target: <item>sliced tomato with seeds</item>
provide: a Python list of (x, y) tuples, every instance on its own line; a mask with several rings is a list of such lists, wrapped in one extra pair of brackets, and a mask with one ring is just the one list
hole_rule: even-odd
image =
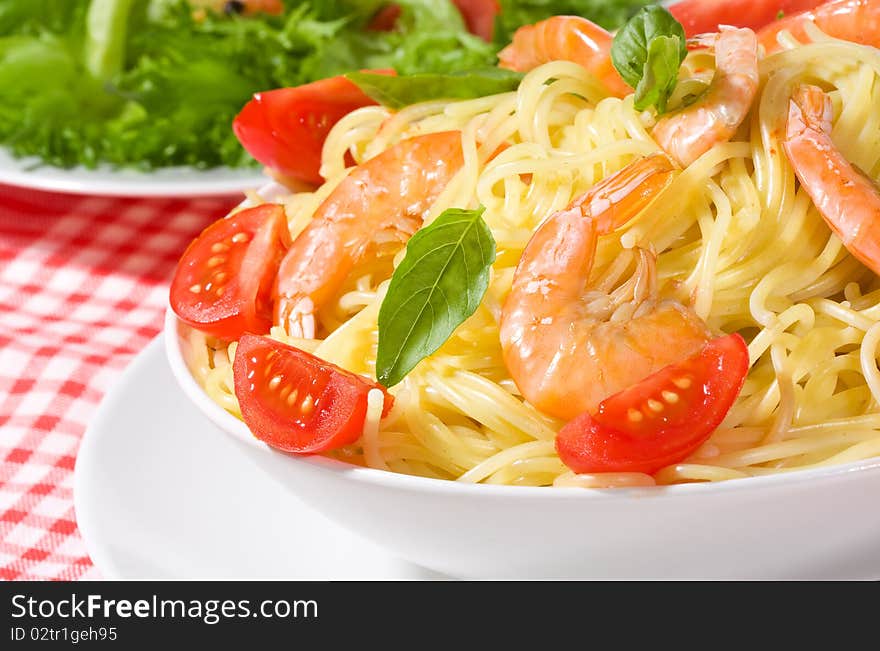
[(300, 454), (325, 452), (354, 443), (362, 434), (366, 419), (368, 394), (373, 389), (381, 389), (385, 395), (383, 417), (390, 410), (393, 400), (380, 385), (325, 361), (307, 352), (266, 337), (246, 334), (239, 340), (233, 364), (234, 385), (244, 421), (256, 438), (277, 449)]
[(576, 473), (625, 472), (642, 472), (651, 474), (666, 466), (683, 460), (705, 442), (722, 421), (734, 403), (742, 387), (749, 368), (748, 348), (740, 335), (733, 334), (712, 340), (698, 353), (684, 361), (667, 367), (646, 378), (639, 383), (604, 400), (593, 414), (586, 413), (569, 422), (557, 435), (556, 446), (561, 460)]
[(182, 321), (203, 332), (227, 340), (235, 339), (246, 331), (267, 333), (272, 323), (272, 287), (279, 265), (291, 241), (284, 209), (279, 204), (263, 204), (230, 215), (210, 225), (190, 245), (179, 260), (170, 291), (170, 306)]

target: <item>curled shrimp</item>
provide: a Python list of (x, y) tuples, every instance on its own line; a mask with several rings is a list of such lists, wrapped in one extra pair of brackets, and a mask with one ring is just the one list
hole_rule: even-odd
[(275, 322), (293, 336), (315, 338), (315, 312), (336, 295), (353, 267), (389, 245), (400, 247), (419, 228), (426, 214), (447, 184), (463, 165), (460, 131), (446, 131), (419, 136), (402, 141), (359, 166), (342, 181), (319, 207), (309, 224), (295, 240), (281, 263), (275, 285)]
[[(747, 116), (759, 86), (759, 79), (756, 35), (752, 30), (722, 27), (717, 35), (713, 36), (716, 64), (715, 76), (705, 94), (695, 103), (661, 118), (653, 128), (653, 136), (659, 145), (682, 166), (687, 166), (709, 150), (716, 144), (729, 141)], [(701, 36), (700, 44), (705, 46), (707, 39)]]
[(837, 148), (831, 138), (833, 109), (830, 97), (819, 87), (805, 85), (797, 87), (791, 98), (785, 136), (783, 144), (786, 155), (802, 185), (826, 222), (852, 254), (875, 273), (880, 274), (880, 191), (875, 183), (849, 163)]
[(545, 63), (556, 60), (565, 60), (580, 64), (601, 81), (610, 93), (618, 97), (624, 97), (632, 92), (632, 88), (625, 83), (614, 67), (611, 58), (612, 35), (601, 27), (584, 18), (576, 16), (554, 16), (538, 23), (521, 27), (515, 33), (511, 43), (499, 53), (499, 65), (504, 68), (525, 72)]
[(636, 273), (613, 293), (588, 283), (599, 236), (610, 232), (634, 218), (672, 181), (675, 170), (667, 156), (656, 154), (633, 163), (597, 184), (568, 208), (549, 217), (535, 233), (526, 248), (515, 273), (512, 288), (502, 310), (500, 337), (505, 363), (523, 396), (538, 409), (557, 418), (570, 419), (593, 409), (603, 400), (670, 364), (686, 359), (701, 349), (712, 336), (704, 322), (688, 308), (672, 300), (657, 299), (654, 254), (639, 249)]
[(828, 35), (837, 38), (880, 48), (880, 0), (833, 0), (810, 10), (784, 17), (762, 28), (758, 33), (759, 41), (768, 55), (782, 49), (777, 36), (784, 30), (790, 32), (799, 42), (807, 42), (811, 40), (805, 31), (805, 25), (811, 22)]

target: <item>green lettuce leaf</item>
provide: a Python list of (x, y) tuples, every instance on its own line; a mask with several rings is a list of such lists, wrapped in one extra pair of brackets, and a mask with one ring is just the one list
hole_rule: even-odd
[[(462, 17), (450, 0), (398, 0), (403, 13), (391, 32), (369, 31), (367, 25), (388, 0), (285, 0), (286, 12), (282, 17), (260, 15), (246, 18), (212, 14), (197, 22), (185, 0), (95, 0), (17, 0), (0, 0), (0, 143), (18, 155), (35, 155), (57, 166), (95, 165), (101, 162), (147, 169), (178, 164), (201, 167), (257, 165), (237, 142), (229, 125), (255, 91), (304, 83), (357, 70), (395, 68), (400, 75), (425, 74), (444, 75), (494, 66), (500, 42), (489, 44), (467, 32)], [(611, 28), (645, 0), (504, 0), (499, 36), (555, 13), (581, 13)], [(112, 20), (88, 20), (90, 8), (113, 8)], [(400, 102), (440, 91), (436, 80)], [(455, 93), (495, 92), (491, 83), (482, 90), (455, 85)]]
[[(93, 6), (88, 0), (1, 0), (0, 5), (0, 78), (0, 142), (17, 155), (36, 155), (57, 166), (94, 165), (101, 161), (146, 169), (172, 165), (190, 165), (198, 167), (256, 165), (235, 139), (230, 122), (255, 91), (295, 85), (364, 68), (396, 68), (400, 73), (445, 72), (495, 65), (494, 47), (469, 34), (451, 0), (402, 0), (403, 13), (395, 31), (384, 33), (365, 30), (374, 13), (386, 3), (379, 0), (288, 0), (284, 17), (261, 15), (249, 18), (210, 15), (200, 22), (193, 19), (191, 8), (182, 0), (97, 0)], [(90, 7), (118, 9), (110, 21), (88, 20)]]

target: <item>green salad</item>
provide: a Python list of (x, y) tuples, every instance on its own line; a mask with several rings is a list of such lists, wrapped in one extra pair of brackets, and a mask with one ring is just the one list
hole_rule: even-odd
[(176, 165), (205, 168), (223, 165), (236, 167), (256, 164), (238, 143), (229, 124), (254, 92), (304, 83), (356, 70), (394, 68), (400, 74), (454, 72), (494, 66), (497, 54), (518, 27), (557, 14), (581, 14), (610, 29), (618, 27), (647, 0), (502, 0), (491, 44), (468, 32), (462, 17), (452, 0), (397, 0), (401, 12), (390, 32), (370, 28), (371, 22), (390, 3), (378, 0), (285, 0), (283, 14), (239, 16), (233, 12), (196, 11), (186, 0), (1, 0), (0, 5), (0, 143), (17, 156), (37, 156), (51, 165), (93, 167), (100, 163), (146, 169)]

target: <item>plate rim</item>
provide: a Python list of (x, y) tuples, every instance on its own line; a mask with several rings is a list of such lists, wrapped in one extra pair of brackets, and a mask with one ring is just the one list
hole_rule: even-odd
[(104, 164), (93, 170), (80, 166), (68, 169), (50, 165), (33, 156), (20, 158), (14, 157), (7, 147), (0, 146), (0, 184), (25, 189), (79, 195), (103, 197), (164, 198), (232, 196), (261, 187), (270, 180), (260, 168), (234, 168), (225, 166), (203, 169), (187, 166), (176, 166), (157, 168), (152, 171), (142, 171), (131, 168), (113, 168)]

